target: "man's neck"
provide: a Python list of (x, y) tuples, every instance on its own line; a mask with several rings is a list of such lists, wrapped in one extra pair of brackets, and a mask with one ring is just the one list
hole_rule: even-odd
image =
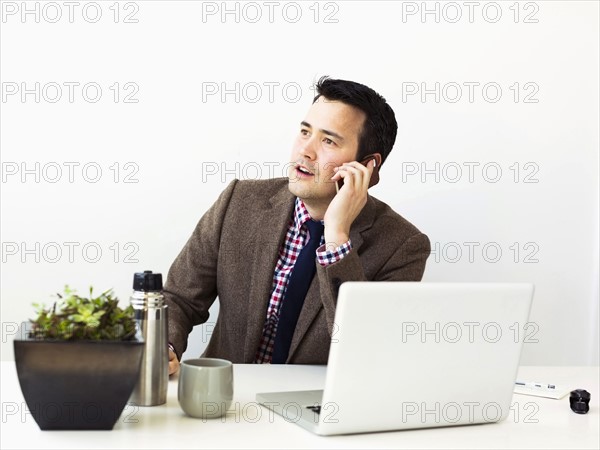
[(322, 221), (329, 205), (329, 203), (311, 201), (310, 199), (301, 199), (310, 215), (311, 219), (316, 221)]

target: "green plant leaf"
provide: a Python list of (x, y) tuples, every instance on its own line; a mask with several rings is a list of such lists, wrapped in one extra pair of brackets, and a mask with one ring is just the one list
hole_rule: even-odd
[(135, 338), (136, 328), (136, 322), (134, 318), (134, 311), (130, 304), (125, 310), (118, 307), (118, 299), (113, 296), (112, 288), (105, 291), (97, 297), (93, 298), (93, 289), (91, 285), (89, 298), (80, 297), (76, 292), (65, 285), (64, 295), (57, 294), (59, 300), (49, 309), (38, 303), (34, 304), (37, 315), (35, 319), (29, 319), (33, 326), (29, 336), (38, 339), (49, 339), (72, 340), (81, 339), (100, 340), (130, 340)]

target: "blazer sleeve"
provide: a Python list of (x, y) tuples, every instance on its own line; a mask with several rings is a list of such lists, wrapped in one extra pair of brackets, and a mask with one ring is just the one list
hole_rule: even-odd
[(333, 328), (337, 297), (340, 285), (347, 281), (421, 281), (424, 272), (426, 261), (430, 253), (430, 241), (425, 234), (418, 232), (405, 240), (392, 254), (376, 273), (374, 277), (367, 279), (358, 251), (354, 249), (338, 262), (325, 266), (317, 265), (317, 273), (320, 289), (320, 293), (323, 304), (330, 333)]
[(187, 347), (188, 335), (195, 325), (204, 323), (208, 320), (210, 307), (216, 298), (217, 294), (216, 274), (221, 235), (224, 218), (237, 181), (233, 180), (221, 194), (217, 200), (199, 221), (191, 236), (171, 266), (163, 290), (168, 308), (168, 327), (169, 341), (173, 346), (179, 360)]

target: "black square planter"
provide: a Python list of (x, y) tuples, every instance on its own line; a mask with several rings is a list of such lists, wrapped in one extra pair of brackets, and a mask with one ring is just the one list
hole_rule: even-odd
[(14, 341), (15, 359), (20, 386), (30, 412), (42, 430), (111, 430), (125, 407), (138, 379), (145, 342), (135, 341), (49, 341), (29, 339), (16, 340)]

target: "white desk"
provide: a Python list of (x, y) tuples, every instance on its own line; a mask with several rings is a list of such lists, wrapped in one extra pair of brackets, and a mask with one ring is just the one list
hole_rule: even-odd
[(512, 414), (502, 423), (468, 426), (320, 438), (257, 405), (254, 393), (287, 390), (322, 389), (324, 385), (325, 366), (234, 365), (234, 404), (226, 418), (206, 421), (185, 416), (177, 403), (177, 378), (170, 380), (167, 405), (135, 409), (130, 406), (126, 408), (112, 431), (41, 431), (27, 410), (22, 396), (13, 362), (2, 362), (1, 372), (2, 376), (1, 394), (2, 400), (1, 448), (212, 448), (216, 447), (239, 448), (440, 448), (599, 448), (599, 371), (597, 367), (521, 367), (519, 374), (520, 379), (566, 384), (569, 388), (584, 388), (592, 394), (591, 411), (585, 415), (574, 414), (569, 407), (568, 397), (558, 400), (514, 394)]

